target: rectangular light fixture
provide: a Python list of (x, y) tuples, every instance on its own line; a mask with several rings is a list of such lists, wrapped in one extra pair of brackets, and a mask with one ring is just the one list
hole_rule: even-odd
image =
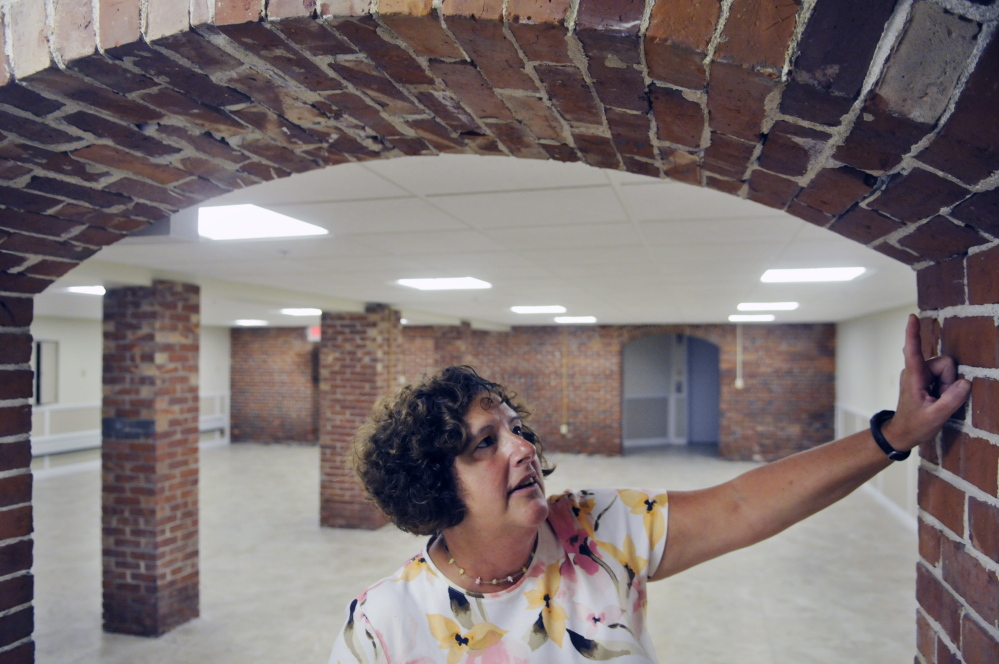
[(322, 310), (317, 308), (285, 308), (280, 310), (280, 314), (291, 316), (298, 316), (302, 317), (307, 316), (318, 316), (322, 314)]
[(238, 319), (232, 322), (234, 325), (244, 327), (259, 327), (266, 326), (269, 324), (267, 320), (253, 319)]
[(730, 315), (727, 319), (731, 322), (771, 322), (775, 320), (775, 316), (771, 314), (756, 314), (754, 315), (749, 314), (745, 315)]
[(472, 277), (462, 277), (460, 278), (433, 278), (411, 279), (400, 279), (396, 282), (401, 285), (422, 290), (452, 290), (475, 289), (487, 289), (492, 287), (492, 284)]
[(198, 209), (198, 235), (214, 240), (231, 240), (312, 236), (330, 234), (326, 229), (266, 209), (255, 205), (244, 204), (226, 206), (204, 207)]
[(559, 324), (589, 324), (596, 323), (597, 319), (593, 316), (559, 316), (554, 318), (555, 322)]
[(523, 314), (557, 314), (566, 312), (566, 308), (558, 305), (540, 305), (538, 306), (512, 306), (511, 309), (514, 313)]
[(865, 272), (865, 267), (839, 267), (834, 268), (784, 269), (769, 269), (761, 276), (761, 281), (769, 283), (792, 282), (820, 282), (849, 281), (859, 276)]
[(75, 286), (66, 288), (67, 292), (80, 294), (97, 295), (104, 296), (107, 290), (102, 286)]
[(736, 308), (740, 311), (787, 311), (796, 309), (800, 306), (798, 302), (764, 302), (760, 303), (749, 302), (745, 303), (739, 303)]

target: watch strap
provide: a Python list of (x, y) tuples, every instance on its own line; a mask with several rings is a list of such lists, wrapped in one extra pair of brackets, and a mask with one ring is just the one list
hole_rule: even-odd
[(891, 410), (881, 410), (870, 418), (870, 429), (875, 441), (880, 448), (888, 457), (891, 461), (901, 461), (906, 459), (910, 456), (910, 451), (901, 451), (894, 449), (884, 436), (882, 431), (881, 426), (895, 415), (895, 411)]

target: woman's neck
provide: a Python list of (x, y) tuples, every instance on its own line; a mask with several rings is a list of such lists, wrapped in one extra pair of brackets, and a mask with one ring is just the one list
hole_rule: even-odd
[(463, 588), (477, 592), (491, 592), (508, 588), (518, 581), (532, 561), (538, 535), (538, 530), (503, 534), (476, 532), (471, 528), (464, 528), (460, 525), (446, 530), (431, 546), (431, 554), (438, 568), (452, 581)]

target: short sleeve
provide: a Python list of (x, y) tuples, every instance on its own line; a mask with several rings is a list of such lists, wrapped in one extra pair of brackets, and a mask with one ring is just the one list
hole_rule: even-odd
[(327, 664), (374, 664), (386, 661), (374, 632), (363, 612), (362, 605), (356, 598), (351, 603), (347, 611), (347, 619), (335, 642)]

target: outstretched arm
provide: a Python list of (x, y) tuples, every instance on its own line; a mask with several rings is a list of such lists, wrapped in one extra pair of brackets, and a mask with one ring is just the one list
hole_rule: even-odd
[[(841, 499), (892, 463), (876, 443), (870, 431), (863, 431), (752, 470), (723, 484), (703, 490), (670, 493), (667, 544), (663, 558), (652, 579), (661, 579), (728, 552), (762, 541)], [(923, 442), (933, 440), (948, 418), (964, 403), (970, 391), (970, 381), (957, 378), (956, 366), (950, 357), (939, 357), (924, 361), (922, 356), (918, 318), (909, 316), (904, 349), (905, 366), (900, 379), (900, 394), (895, 416), (881, 427), (884, 436), (897, 451), (911, 450)]]

